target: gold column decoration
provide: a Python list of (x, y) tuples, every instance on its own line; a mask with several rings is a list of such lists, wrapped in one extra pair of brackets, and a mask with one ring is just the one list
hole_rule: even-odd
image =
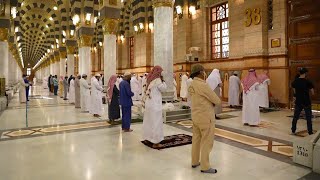
[(118, 25), (119, 21), (118, 19), (106, 18), (105, 18), (103, 22), (103, 30), (105, 35), (110, 34), (116, 34), (117, 32)]
[(80, 36), (79, 43), (78, 42), (79, 46), (80, 47), (91, 47), (93, 36), (91, 35), (86, 35), (84, 34)]
[(67, 49), (67, 54), (75, 54), (75, 51), (76, 47), (74, 46), (68, 46), (66, 47)]
[(0, 41), (8, 41), (8, 37), (9, 33), (8, 28), (0, 28)]
[(54, 57), (54, 61), (52, 62), (56, 63), (54, 62), (59, 62), (60, 60), (60, 55), (58, 54), (57, 53)]
[(67, 56), (67, 51), (60, 51), (60, 59), (65, 59)]
[(154, 0), (153, 2), (153, 6), (154, 8), (159, 7), (171, 7), (172, 9), (174, 2), (173, 0)]

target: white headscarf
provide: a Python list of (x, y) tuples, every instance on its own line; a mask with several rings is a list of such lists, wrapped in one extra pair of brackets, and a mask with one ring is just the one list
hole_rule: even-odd
[(206, 81), (212, 90), (215, 90), (218, 86), (218, 85), (222, 83), (220, 74), (218, 69), (214, 69), (209, 76)]

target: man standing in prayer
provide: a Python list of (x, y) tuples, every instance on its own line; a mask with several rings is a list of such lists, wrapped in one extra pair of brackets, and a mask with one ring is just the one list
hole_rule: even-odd
[(33, 86), (37, 85), (36, 84), (36, 82), (37, 80), (35, 76), (33, 79)]
[(54, 95), (57, 96), (58, 95), (57, 92), (59, 87), (59, 83), (57, 79), (57, 75), (53, 76), (55, 77), (52, 77), (54, 88)]
[(76, 78), (72, 77), (70, 81), (69, 94), (69, 103), (74, 104), (75, 104), (75, 83), (74, 79)]
[(211, 168), (209, 159), (211, 150), (213, 146), (214, 136), (215, 120), (214, 113), (215, 109), (214, 106), (221, 104), (221, 100), (205, 81), (206, 75), (203, 65), (197, 64), (192, 67), (191, 77), (195, 77), (194, 78), (188, 90), (191, 96), (192, 100), (191, 114), (193, 123), (192, 151), (192, 168), (197, 168), (195, 167), (201, 166), (201, 173), (209, 173), (213, 174), (218, 173), (216, 169)]
[(177, 92), (177, 88), (176, 75), (177, 74), (173, 73), (173, 84), (174, 88), (173, 86), (174, 90), (174, 100), (173, 98), (174, 102), (176, 102), (178, 101)]
[(25, 87), (26, 95), (26, 100), (29, 101), (29, 96), (30, 84), (28, 79), (29, 77), (28, 76), (24, 78), (24, 82), (29, 85)]
[(51, 92), (51, 80), (52, 76), (51, 73), (49, 77), (48, 78), (48, 82), (47, 80), (49, 92)]
[(181, 78), (181, 82), (180, 97), (183, 99), (181, 100), (185, 100), (187, 97), (188, 91), (187, 86), (187, 82), (188, 78), (187, 74), (184, 74)]
[(112, 75), (109, 80), (107, 88), (107, 95), (108, 107), (108, 111), (109, 119), (112, 125), (113, 121), (120, 118), (120, 114), (119, 99), (119, 89), (116, 83), (117, 81), (117, 77), (116, 75)]
[(103, 90), (102, 85), (100, 85), (99, 81), (101, 77), (101, 75), (97, 73), (93, 78), (91, 82), (91, 100), (90, 113), (94, 115), (94, 117), (101, 117), (102, 113), (102, 92)]
[(53, 79), (53, 75), (50, 79), (50, 92), (53, 93), (54, 89)]
[(295, 103), (295, 107), (294, 116), (292, 122), (292, 126), (291, 131), (292, 129), (292, 134), (295, 135), (297, 127), (296, 129), (297, 122), (300, 117), (300, 112), (304, 109), (306, 117), (307, 123), (308, 134), (311, 135), (313, 134), (312, 121), (312, 114), (311, 103), (310, 92), (312, 96), (313, 95), (315, 94), (314, 91), (314, 85), (308, 80), (306, 78), (308, 71), (306, 68), (300, 68), (299, 71), (300, 76), (292, 82), (292, 88), (294, 88), (294, 94), (296, 98)]
[(20, 103), (26, 103), (26, 99), (27, 101), (26, 96), (27, 98), (26, 93), (26, 87), (27, 87), (30, 85), (26, 83), (25, 82), (24, 78), (25, 80), (27, 76), (25, 75), (23, 75), (21, 79), (19, 81), (19, 99)]
[(63, 94), (64, 90), (63, 92), (64, 87), (63, 89), (64, 86), (63, 85), (64, 77), (62, 76), (60, 76), (59, 83), (59, 89), (58, 87), (59, 91), (59, 97), (62, 98), (63, 98), (64, 95)]
[[(213, 69), (213, 70), (206, 81), (209, 85), (211, 89), (215, 92), (218, 97), (220, 98), (221, 94), (221, 90), (222, 84), (220, 73), (218, 69)], [(222, 104), (220, 104), (215, 106), (215, 118), (217, 119), (221, 119), (216, 115), (222, 113)]]
[(139, 85), (139, 82), (136, 75), (134, 74), (131, 79), (130, 82), (131, 89), (134, 94), (134, 96), (132, 98), (133, 101), (137, 101), (140, 100), (140, 93), (139, 93), (141, 89)]
[(126, 132), (131, 132), (134, 130), (130, 129), (132, 110), (131, 109), (133, 105), (132, 98), (134, 95), (134, 94), (131, 90), (130, 82), (131, 78), (131, 73), (127, 72), (124, 75), (123, 81), (121, 82), (119, 86), (120, 90), (120, 102), (122, 113), (122, 130)]
[(259, 85), (259, 80), (254, 69), (250, 69), (248, 75), (242, 79), (243, 98), (242, 119), (244, 125), (249, 125), (253, 127), (259, 126), (260, 120), (259, 99), (259, 91), (258, 93)]
[(259, 106), (263, 108), (269, 108), (269, 97), (268, 86), (270, 85), (271, 81), (268, 75), (268, 72), (266, 71), (264, 71), (263, 74), (258, 75), (258, 79), (260, 83), (259, 90), (259, 98), (260, 102)]
[(65, 76), (65, 79), (63, 80), (64, 92), (64, 99), (62, 100), (68, 100), (67, 97), (68, 91), (69, 89), (68, 76)]
[(143, 120), (143, 139), (149, 141), (153, 144), (153, 148), (160, 148), (162, 145), (159, 143), (164, 139), (163, 130), (162, 107), (162, 95), (161, 93), (165, 91), (167, 87), (166, 83), (165, 83), (161, 74), (163, 70), (160, 66), (155, 66), (149, 74), (147, 78), (147, 83), (146, 87), (144, 91), (145, 96), (143, 98), (143, 105), (145, 109)]
[(239, 106), (239, 95), (240, 85), (241, 83), (239, 78), (236, 72), (234, 72), (232, 76), (229, 78), (229, 82), (228, 99), (228, 103), (231, 108), (235, 106)]
[[(188, 90), (187, 99), (187, 104), (191, 109), (191, 97), (189, 92)], [(187, 80), (187, 88), (189, 89), (190, 86), (193, 80), (191, 77)]]
[(81, 99), (80, 92), (80, 83), (81, 75), (78, 75), (76, 79), (75, 80), (74, 88), (75, 90), (75, 108), (81, 108), (81, 103), (80, 105), (81, 100), (79, 99)]
[(82, 78), (80, 81), (80, 90), (81, 98), (80, 96), (81, 110), (84, 112), (89, 112), (90, 100), (90, 87), (87, 81), (87, 76), (88, 75), (84, 74), (83, 73)]

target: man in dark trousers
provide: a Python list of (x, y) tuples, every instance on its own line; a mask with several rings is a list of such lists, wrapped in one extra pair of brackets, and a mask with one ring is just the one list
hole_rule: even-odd
[(132, 132), (132, 129), (130, 129), (131, 119), (132, 112), (131, 109), (133, 105), (132, 98), (134, 95), (134, 94), (131, 90), (130, 82), (131, 78), (131, 73), (128, 72), (124, 74), (124, 80), (121, 82), (119, 86), (120, 90), (120, 102), (122, 113), (122, 130), (125, 132)]
[(291, 131), (292, 129), (292, 134), (296, 135), (296, 128), (297, 122), (300, 116), (301, 111), (304, 109), (307, 121), (307, 126), (309, 135), (313, 134), (312, 123), (312, 116), (311, 103), (310, 92), (312, 96), (313, 94), (314, 96), (314, 85), (310, 81), (306, 79), (306, 75), (308, 71), (306, 68), (300, 68), (299, 71), (300, 76), (294, 80), (292, 84), (292, 88), (294, 88), (294, 95), (296, 98), (295, 105), (294, 118), (293, 116), (292, 126)]

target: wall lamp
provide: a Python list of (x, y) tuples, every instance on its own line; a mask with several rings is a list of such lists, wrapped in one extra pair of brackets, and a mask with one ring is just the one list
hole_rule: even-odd
[(86, 25), (90, 25), (91, 23), (91, 13), (86, 13), (86, 15), (85, 20), (87, 21), (85, 21)]
[(75, 26), (79, 24), (80, 20), (80, 18), (78, 14), (75, 14), (72, 19), (73, 21), (73, 23)]
[(176, 12), (179, 18), (179, 19), (183, 18), (183, 10), (181, 6), (179, 5), (177, 6), (176, 7)]

